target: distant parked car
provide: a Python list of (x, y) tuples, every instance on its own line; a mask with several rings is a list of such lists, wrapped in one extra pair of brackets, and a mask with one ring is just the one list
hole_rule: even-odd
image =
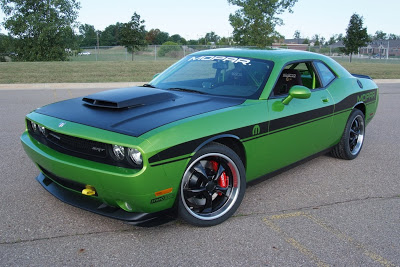
[(91, 52), (86, 51), (78, 53), (79, 56), (84, 56), (91, 55)]

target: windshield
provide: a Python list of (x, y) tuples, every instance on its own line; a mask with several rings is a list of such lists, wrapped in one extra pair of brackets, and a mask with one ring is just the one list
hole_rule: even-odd
[(238, 97), (257, 99), (259, 96), (269, 76), (273, 66), (273, 62), (264, 60), (245, 58), (210, 55), (204, 56), (191, 56), (189, 55), (176, 63), (169, 68), (150, 82), (150, 85), (161, 89), (180, 90), (214, 95)]

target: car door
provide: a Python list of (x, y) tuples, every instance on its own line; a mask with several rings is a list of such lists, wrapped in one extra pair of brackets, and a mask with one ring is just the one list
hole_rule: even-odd
[[(268, 101), (269, 130), (265, 145), (267, 150), (266, 159), (269, 165), (274, 168), (267, 171), (272, 171), (288, 165), (328, 148), (332, 143), (332, 131), (333, 123), (332, 116), (334, 109), (334, 103), (332, 97), (320, 78), (316, 70), (314, 63), (310, 62), (297, 62), (287, 65), (282, 72)], [(310, 97), (306, 99), (293, 98), (286, 104), (281, 103), (288, 100), (289, 91), (294, 85), (298, 85), (306, 87), (311, 91)]]

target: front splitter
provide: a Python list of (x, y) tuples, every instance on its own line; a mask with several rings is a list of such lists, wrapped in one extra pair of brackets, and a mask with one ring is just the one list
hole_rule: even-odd
[(169, 221), (173, 220), (172, 211), (170, 210), (153, 213), (144, 213), (128, 212), (121, 209), (121, 208), (109, 206), (102, 202), (94, 198), (79, 194), (66, 189), (47, 177), (41, 172), (36, 179), (48, 192), (60, 200), (66, 203), (79, 208), (101, 215), (115, 219), (121, 220), (131, 224), (142, 226), (153, 226), (165, 223)]

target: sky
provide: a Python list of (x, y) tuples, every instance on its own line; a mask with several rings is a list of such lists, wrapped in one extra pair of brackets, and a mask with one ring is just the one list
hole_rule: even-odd
[[(157, 28), (172, 35), (179, 34), (186, 39), (197, 39), (212, 31), (222, 37), (231, 36), (233, 29), (229, 23), (229, 14), (234, 13), (237, 7), (229, 4), (226, 0), (118, 0), (80, 0), (81, 5), (78, 21), (83, 24), (93, 24), (96, 30), (103, 30), (109, 25), (119, 22), (128, 22), (135, 11), (138, 13), (145, 22), (146, 30)], [(400, 6), (400, 0), (335, 0), (331, 1), (315, 0), (300, 0), (294, 5), (293, 13), (286, 12), (278, 16), (283, 19), (285, 25), (277, 27), (278, 31), (288, 39), (293, 38), (294, 32), (299, 29), (302, 38), (310, 38), (314, 35), (318, 34), (328, 39), (333, 35), (345, 32), (352, 14), (356, 13), (364, 17), (364, 25), (367, 29), (369, 34), (374, 34), (378, 30), (388, 33), (400, 34), (400, 18), (399, 14)], [(0, 12), (0, 21), (3, 21), (4, 14)], [(7, 33), (2, 27), (0, 33)]]

